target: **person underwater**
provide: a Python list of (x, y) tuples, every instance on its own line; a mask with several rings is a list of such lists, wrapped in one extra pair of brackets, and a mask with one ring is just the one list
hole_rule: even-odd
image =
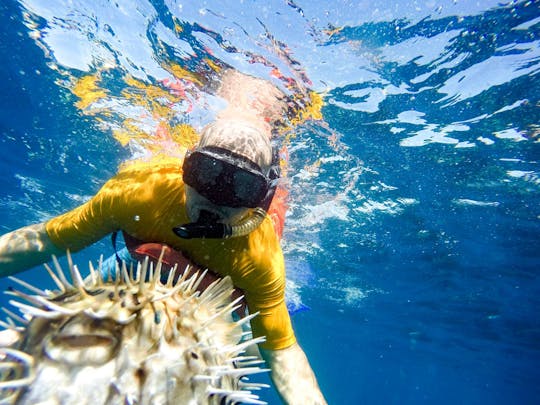
[[(133, 163), (126, 165), (87, 202), (46, 222), (23, 227), (0, 237), (0, 276), (7, 276), (48, 261), (52, 255), (63, 255), (67, 250), (78, 251), (115, 232), (122, 231), (128, 246), (135, 250), (138, 245), (149, 242), (165, 245), (181, 253), (199, 266), (209, 269), (221, 276), (230, 276), (235, 286), (243, 290), (249, 313), (260, 313), (251, 320), (253, 337), (266, 336), (266, 342), (259, 344), (260, 353), (271, 368), (271, 378), (283, 401), (288, 404), (326, 404), (308, 359), (296, 339), (285, 301), (285, 265), (279, 238), (267, 210), (273, 199), (277, 180), (275, 155), (270, 140), (272, 121), (265, 118), (269, 110), (282, 111), (271, 103), (283, 100), (272, 85), (271, 92), (259, 93), (266, 98), (265, 103), (252, 103), (250, 82), (256, 86), (267, 86), (260, 81), (235, 72), (224, 78), (219, 94), (229, 101), (230, 107), (202, 130), (199, 142), (183, 159)], [(243, 79), (243, 86), (238, 84), (237, 78)]]

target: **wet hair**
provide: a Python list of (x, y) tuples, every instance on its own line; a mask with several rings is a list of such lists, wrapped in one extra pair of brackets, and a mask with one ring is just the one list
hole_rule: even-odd
[(200, 148), (207, 146), (216, 146), (227, 149), (233, 152), (241, 155), (249, 159), (261, 167), (265, 173), (270, 167), (272, 162), (272, 147), (268, 135), (246, 121), (227, 119), (220, 119), (208, 125), (203, 129), (198, 146)]

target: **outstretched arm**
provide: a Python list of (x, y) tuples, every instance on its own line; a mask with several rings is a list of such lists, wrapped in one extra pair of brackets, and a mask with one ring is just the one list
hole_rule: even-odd
[(285, 94), (269, 81), (244, 74), (232, 69), (225, 69), (220, 76), (220, 83), (218, 88), (216, 94), (221, 97), (227, 102), (227, 106), (219, 113), (217, 119), (235, 119), (249, 122), (253, 125), (258, 127), (270, 136), (273, 128), (286, 118), (286, 115), (288, 106)]
[(290, 405), (323, 405), (327, 404), (321, 392), (314, 374), (306, 356), (298, 343), (294, 343), (293, 345), (285, 349), (275, 350), (271, 350), (260, 348), (261, 354), (271, 368), (271, 377), (274, 384), (284, 403)]
[(62, 255), (66, 253), (62, 250), (58, 249), (52, 242), (47, 233), (45, 227), (45, 223), (40, 223), (21, 228), (1, 236), (0, 237), (0, 277), (8, 276), (35, 266), (48, 261), (53, 254), (58, 255)]

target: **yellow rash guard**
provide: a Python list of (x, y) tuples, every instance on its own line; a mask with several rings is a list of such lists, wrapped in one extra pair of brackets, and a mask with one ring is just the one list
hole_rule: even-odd
[(137, 163), (123, 169), (103, 186), (99, 192), (88, 202), (49, 221), (46, 225), (48, 235), (57, 247), (77, 251), (99, 240), (113, 231), (121, 230), (144, 242), (157, 242), (164, 243), (182, 252), (196, 263), (224, 276), (229, 275), (236, 286), (244, 290), (249, 311), (261, 313), (251, 321), (254, 337), (266, 336), (265, 349), (277, 350), (289, 347), (296, 341), (284, 299), (285, 283), (285, 270), (283, 254), (271, 220), (267, 216), (261, 225), (248, 236), (228, 239), (181, 239), (173, 233), (172, 228), (177, 225), (190, 222), (186, 214), (184, 186), (181, 170), (181, 161), (162, 163)]

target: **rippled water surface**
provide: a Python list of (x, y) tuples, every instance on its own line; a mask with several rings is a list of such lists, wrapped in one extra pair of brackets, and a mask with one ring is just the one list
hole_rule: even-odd
[[(291, 198), (283, 244), (293, 297), (311, 308), (293, 316), (294, 327), (317, 375), (330, 404), (430, 403), (447, 404), (537, 403), (540, 394), (538, 364), (540, 360), (540, 203), (540, 82), (540, 3), (536, 1), (253, 1), (73, 1), (9, 0), (0, 5), (1, 22), (0, 163), (0, 232), (5, 232), (27, 224), (45, 220), (85, 201), (113, 174), (121, 162), (165, 150), (179, 155), (185, 150), (173, 145), (188, 125), (199, 131), (224, 104), (203, 85), (220, 65), (272, 81), (299, 103), (307, 103), (312, 91), (323, 97), (322, 118), (316, 115), (296, 123), (278, 138), (288, 148)], [(80, 263), (113, 252), (108, 239), (78, 254)], [(23, 273), (28, 280), (45, 282), (41, 269)], [(261, 396), (272, 405), (279, 402), (270, 390)]]

